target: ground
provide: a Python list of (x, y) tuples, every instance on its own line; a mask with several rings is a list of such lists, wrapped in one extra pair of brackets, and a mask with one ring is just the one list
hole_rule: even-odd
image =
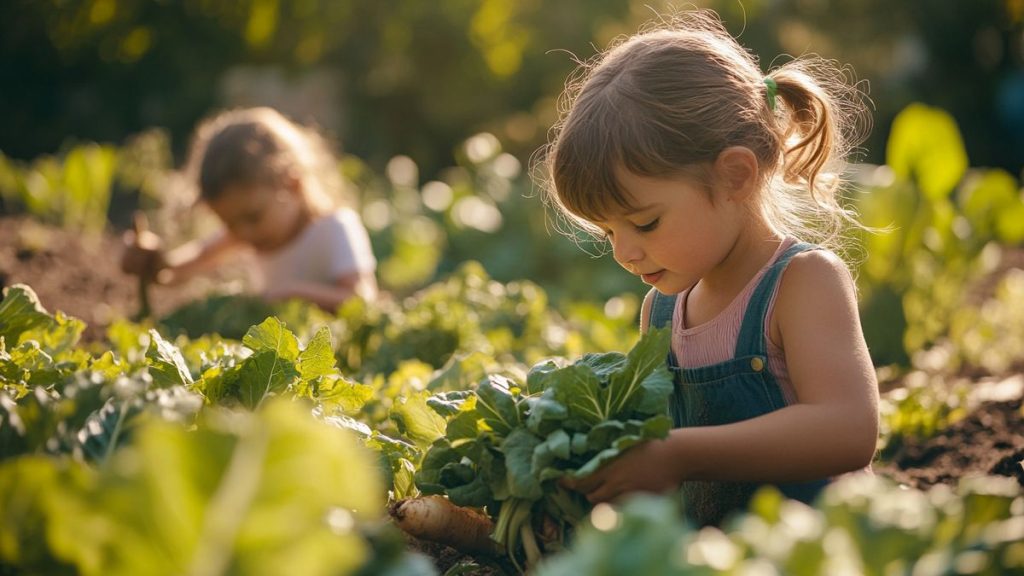
[[(19, 217), (0, 216), (0, 285), (28, 284), (35, 290), (44, 306), (51, 311), (60, 310), (85, 321), (88, 326), (85, 337), (90, 340), (101, 340), (106, 325), (116, 317), (133, 317), (139, 310), (139, 287), (135, 278), (122, 273), (119, 267), (119, 256), (122, 246), (119, 236), (111, 233), (98, 238), (87, 239)], [(1024, 408), (1020, 397), (1010, 401), (986, 402), (966, 418), (955, 423), (931, 439), (908, 440), (890, 457), (875, 463), (875, 471), (918, 489), (940, 483), (955, 484), (959, 479), (969, 475), (994, 474), (1015, 477), (1024, 486)], [(197, 287), (182, 292), (164, 288), (151, 289), (152, 306), (157, 313), (165, 313), (196, 295)], [(421, 543), (420, 547), (443, 563), (452, 564), (459, 556), (452, 551)]]

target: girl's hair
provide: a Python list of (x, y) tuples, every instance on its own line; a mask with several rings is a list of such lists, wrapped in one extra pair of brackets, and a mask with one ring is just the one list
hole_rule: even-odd
[(289, 176), (299, 178), (306, 204), (314, 214), (323, 214), (331, 211), (340, 200), (341, 180), (336, 158), (327, 142), (314, 130), (291, 121), (276, 110), (266, 107), (226, 110), (205, 120), (197, 127), (191, 146), (186, 172), (197, 186), (200, 198), (207, 201), (217, 198), (230, 185), (279, 185)]
[(837, 248), (846, 224), (856, 224), (855, 216), (840, 203), (839, 192), (842, 161), (870, 126), (864, 96), (835, 63), (812, 57), (797, 58), (767, 74), (777, 87), (773, 96), (754, 56), (739, 45), (712, 11), (692, 11), (634, 35), (582, 65), (572, 77), (560, 103), (561, 117), (539, 165), (548, 200), (578, 225), (593, 231), (586, 221), (600, 220), (611, 208), (630, 208), (631, 200), (616, 178), (618, 168), (647, 177), (691, 176), (710, 187), (710, 167), (721, 151), (730, 146), (745, 146), (755, 154), (764, 180), (751, 208), (776, 231)]

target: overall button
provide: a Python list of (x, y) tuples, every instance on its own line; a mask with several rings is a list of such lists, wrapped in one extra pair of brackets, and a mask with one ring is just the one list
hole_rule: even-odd
[(755, 357), (751, 359), (750, 364), (751, 367), (755, 372), (759, 372), (763, 370), (765, 365), (764, 360), (760, 357)]

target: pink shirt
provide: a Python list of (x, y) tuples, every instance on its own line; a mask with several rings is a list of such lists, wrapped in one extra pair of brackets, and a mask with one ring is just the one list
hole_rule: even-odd
[[(786, 238), (765, 265), (723, 311), (708, 322), (692, 327), (685, 327), (686, 305), (690, 288), (677, 295), (673, 318), (671, 347), (680, 367), (692, 368), (716, 364), (733, 358), (744, 314), (754, 291), (764, 274), (783, 252), (796, 243), (796, 239)], [(796, 395), (790, 379), (783, 350), (768, 337), (777, 294), (777, 285), (771, 297), (764, 326), (768, 357), (768, 369), (779, 385), (787, 405), (796, 402)]]

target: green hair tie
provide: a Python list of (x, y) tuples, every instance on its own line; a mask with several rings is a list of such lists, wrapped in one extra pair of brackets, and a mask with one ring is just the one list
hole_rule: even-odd
[(778, 87), (776, 81), (770, 77), (765, 77), (763, 81), (766, 87), (766, 95), (769, 109), (773, 112), (776, 108), (776, 99), (778, 91)]

